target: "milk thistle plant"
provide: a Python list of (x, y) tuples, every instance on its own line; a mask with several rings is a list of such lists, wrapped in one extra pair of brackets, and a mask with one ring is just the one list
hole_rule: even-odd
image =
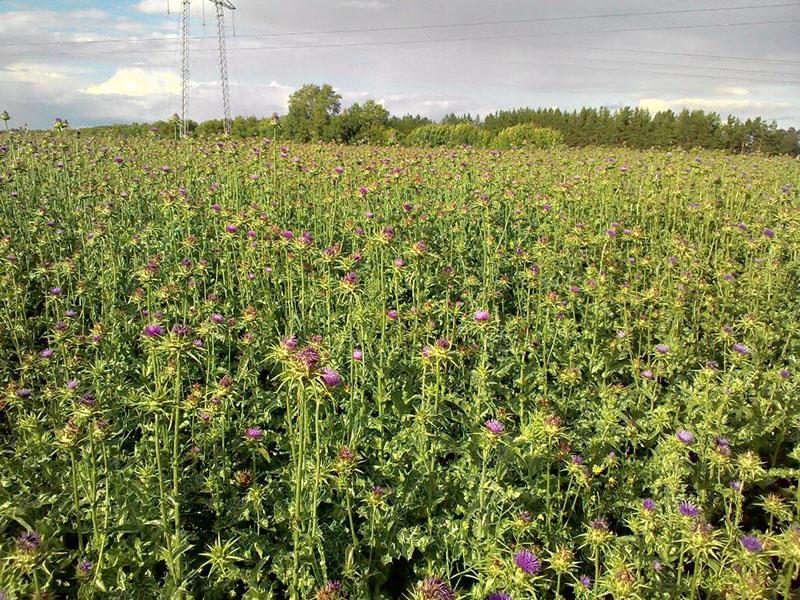
[(498, 600), (533, 598), (794, 598), (800, 589), (800, 397), (798, 393), (800, 238), (800, 165), (790, 159), (677, 151), (384, 148), (281, 144), (277, 120), (270, 139), (124, 139), (79, 135), (61, 118), (51, 131), (25, 134), (0, 150), (0, 598), (200, 598)]

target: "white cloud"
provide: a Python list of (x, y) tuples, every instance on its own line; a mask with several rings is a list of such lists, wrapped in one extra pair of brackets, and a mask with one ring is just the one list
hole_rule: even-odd
[(721, 94), (725, 95), (742, 96), (747, 96), (751, 94), (751, 90), (747, 88), (739, 87), (726, 87), (719, 90)]
[(338, 4), (339, 7), (366, 10), (381, 10), (391, 6), (390, 2), (379, 0), (341, 0)]
[(134, 67), (117, 69), (113, 76), (103, 83), (85, 88), (85, 92), (92, 95), (117, 95), (135, 97), (172, 93), (180, 93), (180, 80), (174, 72), (161, 69), (146, 69)]
[[(166, 12), (167, 5), (165, 0), (142, 0), (134, 6), (137, 11), (148, 14), (161, 14)], [(174, 4), (175, 11), (180, 10), (180, 0), (170, 0), (170, 8), (172, 9)]]
[(272, 80), (268, 85), (269, 88), (275, 89), (280, 91), (286, 94), (287, 98), (294, 90), (292, 86), (281, 84), (274, 80)]
[(46, 65), (42, 65), (23, 63), (16, 63), (0, 69), (0, 80), (35, 83), (39, 83), (44, 80), (63, 79), (66, 77), (63, 72), (55, 70), (50, 70)]
[(660, 98), (644, 98), (639, 101), (639, 106), (653, 112), (687, 108), (692, 109), (702, 109), (715, 111), (724, 110), (738, 110), (784, 108), (792, 106), (791, 103), (759, 101), (751, 99), (721, 98), (695, 97), (687, 97), (668, 100)]

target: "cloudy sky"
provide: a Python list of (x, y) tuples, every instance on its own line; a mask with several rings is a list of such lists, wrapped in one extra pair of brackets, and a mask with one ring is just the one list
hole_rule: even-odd
[[(341, 92), (345, 105), (371, 97), (383, 103), (393, 114), (418, 113), (437, 118), (449, 112), (486, 114), (500, 108), (522, 107), (644, 106), (652, 110), (698, 108), (746, 117), (759, 115), (776, 120), (781, 127), (800, 126), (800, 1), (764, 0), (485, 0), (234, 0), (235, 19), (226, 13), (232, 113), (263, 116), (285, 112), (288, 95), (305, 82), (331, 83)], [(67, 118), (73, 125), (156, 120), (178, 111), (180, 103), (179, 0), (0, 0), (0, 106), (13, 116), (12, 126), (48, 127), (56, 116)], [(189, 116), (196, 120), (219, 117), (221, 110), (215, 16), (211, 0), (192, 0)]]

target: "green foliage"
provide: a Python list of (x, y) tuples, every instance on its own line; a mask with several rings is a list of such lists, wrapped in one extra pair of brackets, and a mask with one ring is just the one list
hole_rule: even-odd
[(355, 103), (331, 119), (326, 134), (326, 139), (346, 143), (358, 143), (367, 141), (370, 134), (376, 139), (387, 137), (382, 131), (388, 125), (389, 113), (384, 107), (373, 100), (368, 100), (362, 105)]
[(491, 138), (490, 134), (473, 124), (463, 122), (451, 125), (435, 124), (425, 125), (414, 130), (405, 137), (404, 144), (411, 146), (424, 147), (468, 145), (477, 146), (485, 146)]
[(669, 110), (652, 114), (644, 108), (623, 107), (614, 113), (606, 108), (584, 108), (579, 111), (568, 112), (557, 109), (517, 109), (497, 112), (484, 117), (484, 127), (495, 133), (514, 125), (527, 123), (560, 131), (566, 144), (572, 146), (599, 145), (623, 145), (642, 149), (682, 147), (688, 149), (702, 147), (712, 149), (725, 149), (731, 152), (744, 153), (751, 152), (800, 154), (797, 130), (780, 130), (775, 122), (769, 123), (759, 118), (743, 120), (730, 116), (723, 124), (718, 114), (696, 110), (683, 110), (677, 114)]
[(509, 127), (500, 131), (492, 143), (498, 147), (518, 147), (541, 148), (551, 148), (563, 144), (564, 136), (559, 131), (530, 124), (521, 124)]
[[(791, 598), (800, 562), (800, 296), (799, 164), (796, 159), (697, 151), (642, 151), (605, 148), (501, 151), (456, 145), (486, 131), (461, 123), (437, 128), (450, 148), (389, 148), (231, 138), (94, 137), (70, 130), (3, 133), (0, 163), (0, 590), (11, 598), (259, 598), (290, 599), (450, 598), (484, 600), (495, 590), (519, 598)], [(634, 110), (614, 118), (624, 131), (637, 120)], [(390, 133), (379, 123), (362, 135), (371, 140)], [(242, 119), (236, 131), (263, 126), (262, 120)]]
[(288, 113), (282, 122), (285, 134), (288, 138), (297, 141), (316, 141), (324, 138), (334, 116), (339, 114), (341, 107), (341, 95), (336, 92), (331, 85), (325, 84), (321, 86), (314, 84), (306, 84), (291, 94), (289, 101)]
[[(800, 155), (800, 132), (792, 128), (784, 130), (760, 118), (741, 120), (730, 115), (724, 123), (718, 114), (695, 110), (683, 110), (677, 114), (670, 110), (651, 114), (647, 109), (626, 107), (613, 111), (605, 107), (569, 112), (556, 109), (536, 109), (526, 108), (498, 111), (481, 119), (479, 115), (449, 113), (437, 124), (419, 115), (391, 116), (383, 106), (370, 99), (362, 104), (356, 103), (342, 110), (341, 97), (330, 85), (307, 84), (293, 93), (289, 102), (289, 112), (276, 127), (269, 118), (240, 117), (234, 118), (232, 136), (240, 137), (266, 136), (295, 141), (334, 141), (353, 144), (368, 143), (375, 145), (402, 143), (424, 147), (469, 145), (488, 146), (501, 131), (521, 125), (558, 131), (562, 140), (542, 143), (563, 143), (570, 146), (606, 145), (645, 149), (652, 148), (694, 148), (723, 149), (731, 152)], [(132, 136), (154, 135), (173, 139), (175, 127), (166, 122), (152, 124), (115, 125), (83, 129), (86, 133)], [(222, 120), (210, 120), (198, 125), (190, 120), (189, 131), (202, 137), (214, 136), (222, 132)], [(497, 140), (497, 145), (520, 145), (524, 140), (508, 140), (508, 132)], [(514, 129), (513, 136), (519, 138), (526, 129)], [(387, 127), (395, 131), (394, 136), (383, 129)], [(158, 130), (154, 133), (149, 130), (153, 126)]]
[(408, 135), (413, 130), (423, 126), (431, 124), (432, 122), (429, 118), (418, 115), (412, 115), (408, 114), (401, 117), (395, 116), (391, 116), (388, 123), (391, 128), (397, 131), (398, 135), (401, 139)]

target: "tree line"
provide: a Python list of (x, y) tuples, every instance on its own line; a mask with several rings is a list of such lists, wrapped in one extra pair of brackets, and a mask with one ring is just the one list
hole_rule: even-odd
[[(622, 145), (634, 148), (667, 148), (671, 147), (721, 149), (736, 153), (755, 152), (800, 155), (800, 131), (794, 128), (783, 129), (759, 117), (742, 120), (731, 115), (724, 119), (717, 113), (686, 109), (676, 112), (669, 110), (653, 113), (642, 107), (624, 107), (614, 111), (605, 107), (566, 111), (555, 108), (524, 108), (497, 111), (485, 116), (448, 114), (437, 123), (421, 115), (392, 115), (379, 103), (371, 99), (343, 108), (340, 94), (330, 85), (307, 84), (295, 91), (289, 99), (287, 114), (268, 118), (236, 117), (232, 123), (232, 135), (238, 137), (258, 136), (305, 142), (322, 140), (349, 143), (428, 145), (455, 145), (463, 143), (474, 145), (491, 146), (505, 139), (518, 139), (523, 128), (499, 137), (504, 130), (521, 125), (530, 125), (540, 130), (533, 138), (557, 139), (570, 146), (601, 145)], [(168, 121), (111, 125), (83, 129), (86, 133), (107, 132), (122, 135), (146, 135), (175, 136), (175, 118)], [(221, 134), (223, 130), (222, 119), (200, 122), (188, 121), (188, 129), (193, 135), (202, 137)], [(554, 131), (556, 135), (541, 134), (544, 129)]]

